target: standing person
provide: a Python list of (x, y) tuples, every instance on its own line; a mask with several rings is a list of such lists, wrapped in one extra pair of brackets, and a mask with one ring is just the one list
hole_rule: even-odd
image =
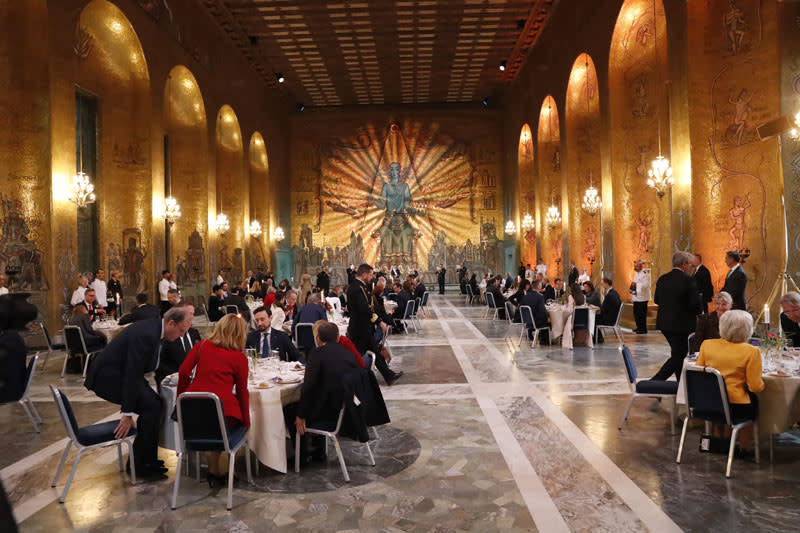
[(90, 286), (95, 292), (96, 306), (107, 311), (108, 306), (107, 289), (107, 285), (105, 279), (105, 272), (102, 268), (98, 268), (95, 273), (95, 278)]
[[(184, 335), (173, 341), (164, 341), (162, 351), (162, 355), (159, 367), (155, 370), (155, 378), (157, 386), (160, 386), (161, 381), (168, 375), (178, 372), (186, 357), (191, 350), (197, 343), (201, 341), (201, 335), (197, 329), (190, 327)], [(179, 301), (174, 307), (184, 307), (190, 316), (194, 315), (194, 306)]]
[(252, 270), (248, 270), (246, 280), (248, 284), (248, 290), (250, 289), (257, 280), (255, 276), (254, 275)]
[(542, 276), (546, 276), (547, 265), (546, 265), (541, 257), (539, 257), (538, 260), (535, 271), (539, 274), (542, 274)]
[(119, 280), (119, 272), (115, 270), (111, 272), (111, 278), (108, 283), (107, 290), (108, 288), (108, 311), (118, 317), (121, 316), (122, 310), (122, 306), (123, 292), (121, 284)]
[(168, 295), (170, 287), (170, 272), (167, 270), (162, 270), (162, 277), (158, 284), (159, 297), (160, 303), (160, 311), (162, 315), (170, 308), (169, 298)]
[(710, 271), (702, 263), (702, 257), (699, 253), (695, 253), (693, 257), (693, 265), (695, 268), (694, 278), (700, 295), (703, 314), (708, 314), (708, 303), (711, 302), (714, 292), (713, 284), (711, 278)]
[(216, 285), (220, 285), (221, 286), (225, 281), (223, 274), (224, 274), (224, 269), (219, 269), (218, 272), (216, 279)]
[(678, 252), (673, 255), (672, 262), (673, 269), (659, 278), (656, 285), (654, 301), (658, 306), (657, 327), (665, 337), (670, 346), (670, 357), (653, 377), (652, 380), (666, 380), (674, 373), (679, 381), (684, 359), (688, 351), (687, 339), (689, 334), (695, 330), (696, 318), (700, 311), (700, 304), (696, 285), (694, 279), (690, 274), (692, 255), (686, 252)]
[(437, 275), (437, 279), (439, 287), (439, 295), (445, 295), (445, 287), (446, 271), (445, 266), (441, 265), (438, 270)]
[(526, 269), (524, 273), (524, 277), (527, 281), (531, 282), (535, 279), (535, 275), (538, 271), (538, 265), (536, 272), (532, 269), (530, 264), (528, 264)]
[(520, 279), (525, 279), (526, 268), (524, 263), (521, 260), (518, 270), (518, 275)]
[(166, 478), (163, 462), (157, 459), (158, 437), (161, 424), (161, 399), (145, 380), (145, 374), (156, 369), (160, 364), (162, 341), (173, 341), (184, 335), (190, 327), (193, 318), (186, 308), (176, 308), (167, 311), (162, 319), (154, 319), (137, 322), (126, 328), (101, 352), (89, 367), (85, 383), (87, 389), (93, 391), (101, 398), (115, 404), (121, 405), (122, 417), (114, 433), (117, 439), (126, 437), (134, 424), (133, 413), (140, 414), (136, 423), (137, 434), (133, 447), (137, 475), (154, 480)]
[(651, 297), (651, 282), (649, 273), (644, 268), (644, 263), (640, 260), (635, 260), (633, 266), (635, 272), (633, 281), (630, 288), (632, 296), (634, 316), (636, 325), (635, 333), (640, 334), (647, 334), (647, 315), (648, 303)]
[(324, 266), (317, 274), (316, 284), (319, 290), (323, 292), (327, 298), (330, 289), (330, 278)]
[(738, 310), (746, 310), (745, 292), (747, 281), (747, 275), (740, 263), (741, 259), (739, 253), (735, 251), (727, 251), (725, 261), (729, 269), (722, 291), (730, 294), (733, 300), (733, 309)]
[(84, 296), (88, 286), (88, 280), (86, 276), (80, 275), (78, 279), (78, 285), (72, 294), (70, 302), (72, 306), (78, 305), (84, 301)]
[(571, 290), (573, 286), (578, 280), (579, 276), (579, 272), (575, 264), (574, 260), (571, 260), (568, 275), (568, 279), (567, 283)]
[(372, 276), (372, 267), (366, 263), (360, 265), (355, 272), (355, 276), (348, 289), (347, 297), (350, 320), (348, 326), (347, 336), (355, 345), (359, 352), (363, 354), (367, 351), (373, 351), (376, 355), (375, 365), (388, 385), (392, 384), (403, 375), (402, 371), (394, 372), (389, 367), (384, 354), (388, 353), (381, 349), (374, 340), (374, 328), (378, 326), (379, 317), (374, 309), (373, 298), (370, 284)]
[(587, 273), (587, 269), (582, 267), (582, 271), (578, 278), (578, 283), (582, 285), (586, 282), (590, 281), (591, 279), (590, 275)]

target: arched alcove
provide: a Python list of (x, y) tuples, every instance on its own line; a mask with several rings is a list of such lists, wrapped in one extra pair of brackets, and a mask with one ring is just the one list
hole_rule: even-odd
[[(519, 223), (523, 222), (527, 214), (536, 221), (536, 189), (535, 185), (536, 173), (532, 132), (529, 124), (525, 123), (521, 129), (518, 148), (518, 180), (519, 202)], [(531, 229), (525, 229), (520, 224), (520, 257), (523, 264), (536, 265), (536, 239), (538, 227)]]
[(208, 154), (207, 119), (202, 93), (195, 78), (189, 69), (182, 65), (176, 65), (169, 73), (164, 90), (163, 118), (167, 167), (165, 171), (165, 194), (171, 194), (179, 204), (182, 212), (181, 217), (170, 229), (170, 252), (167, 264), (175, 273), (184, 298), (197, 303), (204, 303), (209, 276), (207, 251), (208, 247)]
[(254, 132), (250, 139), (248, 150), (250, 194), (249, 212), (251, 221), (257, 220), (261, 224), (262, 234), (257, 237), (249, 235), (248, 239), (246, 269), (256, 271), (260, 269), (266, 271), (269, 261), (269, 254), (268, 245), (271, 228), (270, 223), (270, 216), (272, 209), (271, 200), (275, 196), (269, 177), (269, 162), (265, 142), (260, 132)]
[(585, 193), (590, 186), (595, 188), (598, 199), (601, 195), (600, 120), (597, 76), (593, 61), (588, 54), (582, 53), (576, 59), (573, 65), (568, 84), (566, 98), (565, 120), (567, 161), (567, 195), (569, 208), (568, 215), (570, 254), (579, 268), (585, 268), (590, 272), (595, 285), (599, 282), (601, 263), (602, 212), (598, 210), (593, 216), (582, 207)]
[(217, 213), (224, 213), (228, 218), (230, 226), (224, 236), (216, 233), (216, 256), (212, 262), (215, 266), (215, 270), (224, 269), (228, 280), (240, 281), (243, 276), (245, 226), (248, 222), (246, 215), (247, 184), (244, 178), (243, 141), (238, 119), (233, 109), (228, 105), (223, 105), (218, 112), (216, 122), (216, 187)]
[(547, 267), (547, 275), (552, 280), (559, 276), (563, 270), (562, 222), (555, 225), (548, 225), (545, 219), (548, 209), (555, 205), (560, 217), (561, 213), (561, 163), (559, 118), (556, 103), (552, 96), (548, 95), (544, 100), (540, 109), (538, 129), (538, 165), (539, 173), (537, 190), (540, 196), (539, 204), (541, 208), (540, 213), (541, 217), (536, 223), (541, 229), (541, 253)]
[(614, 194), (614, 276), (617, 287), (627, 287), (632, 278), (632, 260), (642, 259), (650, 269), (653, 281), (670, 266), (671, 240), (670, 192), (661, 198), (646, 184), (651, 163), (659, 154), (659, 128), (661, 152), (669, 158), (669, 117), (666, 87), (667, 71), (666, 22), (662, 0), (626, 0), (621, 8), (614, 31), (610, 50), (609, 71), (612, 183)]

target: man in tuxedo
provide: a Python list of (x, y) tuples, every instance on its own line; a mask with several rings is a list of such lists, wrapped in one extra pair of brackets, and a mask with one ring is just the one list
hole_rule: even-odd
[(577, 281), (579, 276), (579, 272), (576, 266), (574, 261), (570, 261), (570, 268), (568, 274), (568, 286), (572, 287)]
[[(520, 306), (528, 306), (531, 310), (536, 328), (548, 327), (548, 314), (545, 305), (545, 297), (539, 292), (541, 289), (541, 282), (537, 280), (533, 280), (529, 289), (522, 298), (520, 302)], [(549, 333), (545, 330), (540, 332), (539, 337), (539, 342), (549, 344)], [(528, 327), (528, 335), (531, 339), (533, 335), (533, 328)]]
[(127, 314), (122, 317), (119, 321), (119, 325), (123, 325), (159, 317), (159, 311), (156, 307), (149, 304), (147, 302), (148, 297), (146, 293), (140, 293), (136, 295), (137, 305)]
[(427, 289), (421, 276), (416, 278), (415, 277), (416, 285), (414, 292), (414, 298), (422, 298)]
[(746, 310), (745, 292), (747, 281), (747, 275), (740, 263), (741, 259), (737, 251), (727, 251), (725, 261), (729, 269), (722, 291), (730, 294), (733, 300), (733, 309), (740, 310)]
[[(613, 282), (609, 277), (604, 277), (602, 281), (605, 294), (597, 320), (597, 325), (615, 325), (618, 317), (619, 311), (622, 306), (621, 298), (619, 294), (613, 287)], [(597, 334), (597, 342), (600, 343), (604, 342), (602, 334), (598, 329)]]
[(439, 288), (439, 294), (444, 296), (445, 292), (446, 270), (444, 266), (440, 266), (437, 270), (437, 280)]
[(672, 261), (673, 269), (659, 278), (656, 285), (654, 301), (658, 306), (657, 327), (665, 337), (670, 345), (671, 355), (652, 379), (657, 380), (666, 380), (674, 373), (679, 381), (682, 369), (683, 361), (688, 351), (687, 339), (689, 334), (695, 330), (696, 322), (696, 317), (700, 312), (700, 303), (694, 278), (689, 273), (693, 256), (686, 252), (678, 252), (673, 255)]
[(293, 320), (291, 330), (293, 336), (295, 335), (295, 331), (297, 323), (315, 323), (319, 320), (327, 320), (327, 314), (325, 308), (322, 306), (320, 293), (312, 293), (308, 295), (307, 304), (300, 309), (296, 314), (296, 318)]
[(162, 341), (173, 341), (185, 335), (192, 323), (192, 315), (183, 307), (167, 310), (163, 319), (151, 319), (137, 322), (126, 328), (101, 352), (89, 367), (84, 385), (103, 399), (121, 406), (122, 417), (114, 433), (117, 439), (126, 437), (134, 424), (133, 413), (140, 414), (136, 424), (137, 433), (133, 448), (137, 474), (150, 479), (165, 479), (163, 463), (157, 460), (158, 435), (161, 423), (161, 399), (144, 378), (145, 374), (159, 367), (162, 354)]
[(487, 292), (493, 294), (495, 306), (498, 310), (498, 318), (502, 319), (506, 319), (505, 308), (505, 298), (502, 292), (501, 283), (502, 279), (499, 275), (489, 280), (490, 285), (487, 288)]
[(106, 314), (105, 310), (97, 305), (96, 298), (96, 291), (92, 288), (88, 288), (84, 294), (84, 301), (80, 304), (85, 307), (89, 316), (91, 321), (95, 321), (99, 315), (104, 315)]
[(355, 272), (355, 278), (348, 288), (347, 297), (350, 320), (348, 325), (347, 336), (353, 343), (361, 355), (370, 350), (376, 354), (375, 365), (388, 385), (392, 384), (403, 375), (403, 371), (395, 372), (390, 369), (383, 353), (389, 353), (383, 351), (375, 340), (374, 331), (375, 327), (380, 327), (378, 323), (380, 317), (374, 312), (373, 295), (370, 284), (372, 277), (372, 267), (367, 264), (361, 264)]
[(323, 292), (327, 297), (330, 290), (330, 278), (325, 268), (323, 268), (317, 273), (316, 283), (319, 290)]
[[(164, 341), (162, 350), (162, 354), (160, 364), (155, 373), (155, 379), (158, 386), (165, 377), (178, 371), (186, 356), (195, 344), (201, 341), (201, 335), (197, 329), (190, 327), (184, 335), (173, 341)], [(193, 305), (183, 302), (178, 302), (171, 308), (184, 308), (189, 316), (194, 316), (195, 309)]]
[(288, 334), (282, 331), (271, 328), (271, 322), (272, 314), (270, 309), (262, 306), (255, 309), (253, 315), (256, 326), (256, 330), (248, 334), (246, 344), (247, 348), (254, 348), (261, 358), (270, 356), (272, 350), (277, 350), (280, 359), (284, 361), (300, 361), (303, 359), (301, 354), (293, 344)]
[(694, 278), (700, 294), (701, 304), (703, 314), (708, 313), (708, 303), (712, 300), (714, 293), (713, 283), (712, 282), (710, 272), (702, 263), (702, 255), (696, 252), (693, 257), (693, 265), (695, 268)]

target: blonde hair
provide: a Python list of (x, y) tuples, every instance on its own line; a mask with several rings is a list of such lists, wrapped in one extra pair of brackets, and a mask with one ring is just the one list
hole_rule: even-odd
[(235, 351), (243, 351), (246, 344), (247, 332), (247, 325), (244, 319), (234, 314), (227, 314), (218, 321), (212, 334), (208, 339), (211, 343), (222, 348)]
[(751, 315), (745, 311), (741, 310), (732, 310), (723, 314), (719, 321), (720, 337), (732, 343), (745, 343), (752, 336), (753, 330), (753, 319)]
[(77, 305), (73, 308), (72, 312), (72, 316), (75, 317), (80, 316), (78, 315), (88, 314), (88, 312), (87, 308), (83, 305)]

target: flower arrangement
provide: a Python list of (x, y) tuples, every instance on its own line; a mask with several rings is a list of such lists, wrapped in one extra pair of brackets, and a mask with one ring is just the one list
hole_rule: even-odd
[(787, 346), (787, 339), (784, 333), (773, 330), (770, 330), (764, 338), (759, 338), (759, 346), (766, 351), (775, 350), (781, 351)]

